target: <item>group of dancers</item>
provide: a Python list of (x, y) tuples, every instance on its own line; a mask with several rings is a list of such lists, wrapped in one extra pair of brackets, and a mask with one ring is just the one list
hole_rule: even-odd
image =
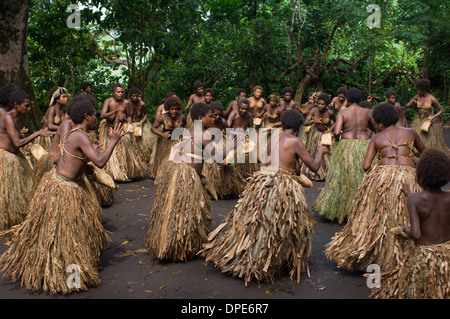
[[(423, 79), (416, 82), (418, 93), (403, 109), (395, 100), (396, 94), (391, 90), (386, 93), (386, 100), (373, 107), (369, 97), (365, 102), (358, 88), (339, 88), (335, 99), (325, 93), (311, 93), (304, 105), (295, 105), (292, 88), (288, 87), (263, 99), (263, 88), (256, 85), (247, 99), (245, 89), (236, 90), (236, 99), (226, 107), (214, 99), (214, 91), (197, 82), (186, 106), (174, 92), (168, 92), (151, 122), (139, 88), (130, 88), (126, 99), (123, 85), (117, 83), (111, 86), (111, 94), (98, 113), (90, 82), (84, 84), (82, 93), (70, 99), (64, 87), (54, 87), (49, 93), (49, 106), (43, 120), (43, 128), (31, 134), (20, 124), (30, 109), (31, 98), (24, 91), (11, 87), (0, 88), (0, 178), (0, 237), (7, 240), (8, 249), (0, 257), (0, 268), (4, 275), (29, 289), (65, 294), (98, 285), (100, 281), (98, 264), (101, 253), (110, 240), (104, 228), (102, 208), (112, 204), (118, 185), (149, 175), (157, 186), (144, 243), (151, 255), (162, 260), (185, 261), (200, 256), (222, 271), (243, 279), (246, 285), (252, 281), (272, 282), (288, 268), (291, 278), (300, 282), (300, 276), (308, 267), (315, 222), (305, 198), (304, 187), (313, 187), (312, 181), (325, 181), (325, 186), (311, 208), (326, 220), (345, 224), (325, 247), (325, 254), (342, 268), (365, 271), (370, 264), (377, 264), (383, 273), (381, 286), (371, 292), (373, 298), (448, 298), (450, 294), (449, 250), (450, 246), (450, 195), (441, 188), (450, 181), (450, 151), (443, 140), (442, 107), (430, 93), (430, 81)], [(229, 197), (238, 197), (235, 207), (217, 227), (212, 228), (211, 201)], [(80, 285), (68, 285), (68, 268), (74, 265), (78, 268)], [(410, 107), (417, 108), (417, 114), (408, 129), (404, 109)], [(249, 137), (251, 128), (257, 131), (256, 141)]]

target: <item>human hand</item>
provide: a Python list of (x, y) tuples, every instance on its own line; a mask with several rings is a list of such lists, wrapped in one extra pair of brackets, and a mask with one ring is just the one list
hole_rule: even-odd
[(402, 192), (406, 195), (404, 196), (409, 196), (411, 193), (409, 187), (406, 183), (405, 180), (402, 180), (402, 186), (401, 188)]
[(127, 134), (127, 132), (122, 130), (123, 126), (123, 123), (119, 122), (115, 124), (114, 128), (110, 128), (109, 135), (111, 142), (117, 143), (120, 139), (123, 136)]
[(46, 128), (44, 129), (42, 129), (38, 131), (40, 136), (46, 137), (53, 136), (56, 132), (51, 131)]

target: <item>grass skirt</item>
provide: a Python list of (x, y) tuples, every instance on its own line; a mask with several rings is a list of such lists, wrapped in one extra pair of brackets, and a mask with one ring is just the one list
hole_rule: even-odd
[[(104, 169), (115, 181), (124, 182), (128, 182), (132, 179), (145, 177), (144, 176), (148, 168), (147, 164), (143, 159), (136, 144), (133, 139), (133, 133), (130, 132), (123, 136), (115, 147), (110, 158), (104, 168)], [(109, 138), (108, 134), (109, 130), (109, 126), (105, 120), (101, 120), (99, 127), (99, 144), (104, 150), (109, 144)]]
[(337, 262), (339, 267), (352, 270), (355, 265), (364, 272), (369, 264), (377, 264), (382, 272), (392, 270), (403, 257), (403, 253), (411, 249), (411, 242), (396, 235), (389, 230), (410, 222), (406, 204), (406, 197), (402, 192), (402, 179), (406, 182), (412, 192), (422, 191), (416, 180), (416, 173), (415, 168), (409, 166), (393, 165), (376, 165), (365, 177), (359, 188), (354, 204), (354, 208), (343, 230), (335, 235), (326, 246), (325, 254), (329, 258)]
[[(92, 201), (86, 186), (82, 180), (78, 183), (63, 180), (55, 174), (56, 170), (52, 170), (44, 175), (38, 188), (31, 199), (29, 212), (24, 222), (1, 234), (2, 237), (8, 239), (8, 250), (0, 256), (0, 265), (5, 278), (10, 278), (14, 281), (20, 281), (27, 289), (48, 291), (53, 294), (58, 293), (66, 294), (75, 291), (82, 291), (99, 284), (100, 280), (98, 265), (100, 254), (109, 239), (103, 227), (98, 219), (100, 207), (97, 203)], [(68, 279), (73, 271), (68, 271), (68, 265), (76, 264), (80, 270), (80, 280), (79, 285), (71, 288), (68, 284)]]
[(235, 165), (225, 165), (214, 163), (203, 163), (203, 169), (202, 174), (214, 189), (219, 199), (224, 199), (232, 197), (237, 197), (245, 189), (246, 181), (240, 171), (236, 169)]
[(282, 169), (267, 172), (266, 168), (254, 174), (249, 180), (246, 188), (240, 196), (236, 206), (222, 223), (209, 235), (208, 240), (200, 254), (206, 257), (206, 261), (212, 261), (221, 271), (244, 279), (246, 285), (252, 280), (271, 282), (279, 275), (286, 266), (290, 271), (291, 279), (295, 277), (300, 281), (300, 273), (304, 271), (307, 266), (307, 259), (311, 252), (311, 244), (314, 221), (308, 210), (303, 188), (296, 175)]
[(450, 270), (448, 266), (450, 263), (450, 240), (448, 242), (436, 245), (424, 246), (416, 246), (405, 259), (403, 263), (397, 266), (392, 272), (382, 275), (380, 288), (373, 291), (370, 297), (382, 299), (450, 299)]
[[(151, 123), (147, 120), (143, 123), (142, 128), (142, 136), (134, 136), (134, 139), (139, 149), (144, 160), (148, 163), (150, 160), (152, 152), (154, 145), (154, 140), (155, 140), (157, 136), (150, 130), (151, 128)], [(134, 129), (138, 126), (138, 122), (133, 122), (135, 123), (132, 123)]]
[[(319, 169), (316, 173), (312, 172), (306, 165), (302, 165), (302, 173), (310, 179), (313, 180), (320, 181), (325, 180), (330, 162), (331, 154), (325, 154), (322, 161), (321, 165)], [(307, 136), (306, 148), (311, 155), (315, 158), (317, 150), (320, 146), (322, 136), (325, 132), (319, 131), (316, 127), (316, 125), (312, 125), (308, 135)]]
[(185, 261), (193, 258), (201, 248), (203, 243), (207, 241), (207, 236), (211, 229), (212, 218), (210, 214), (211, 202), (199, 176), (193, 167), (187, 164), (174, 162), (167, 160), (160, 168), (157, 180), (157, 189), (149, 220), (150, 227), (144, 239), (144, 244), (148, 247), (151, 254), (162, 260)]
[[(101, 207), (108, 207), (113, 203), (113, 199), (117, 192), (117, 189), (109, 187), (97, 181), (93, 175), (88, 173), (84, 178), (87, 177), (87, 181), (86, 179), (85, 182), (89, 187), (88, 188), (91, 192), (93, 197), (98, 201)], [(54, 163), (49, 154), (45, 154), (40, 158), (35, 167), (33, 171), (33, 191), (36, 190), (44, 174), (50, 171), (56, 167)], [(103, 220), (103, 216), (104, 215), (100, 216), (100, 220)]]
[(27, 211), (32, 190), (32, 170), (27, 160), (21, 152), (14, 154), (0, 148), (0, 230), (4, 230), (22, 222), (26, 216)]
[(312, 209), (327, 220), (343, 223), (345, 219), (349, 216), (352, 210), (352, 203), (357, 193), (358, 188), (364, 177), (365, 173), (363, 168), (363, 164), (370, 140), (341, 139), (333, 145), (333, 153), (331, 154), (330, 163), (325, 186), (313, 204)]
[(45, 173), (51, 171), (55, 166), (55, 164), (53, 160), (48, 153), (44, 155), (37, 161), (37, 162), (33, 170), (33, 191), (37, 188), (42, 177)]
[(155, 141), (152, 159), (149, 166), (149, 174), (151, 178), (155, 178), (161, 165), (168, 161), (172, 146), (179, 142), (178, 140), (167, 139), (163, 137), (158, 135)]
[(424, 122), (429, 118), (427, 117), (421, 117), (418, 113), (414, 118), (411, 123), (411, 128), (415, 130), (418, 134), (427, 148), (434, 148), (446, 153), (450, 157), (450, 150), (447, 146), (444, 139), (443, 132), (443, 123), (441, 118), (436, 118), (432, 123), (430, 127), (428, 132), (421, 131), (421, 127)]

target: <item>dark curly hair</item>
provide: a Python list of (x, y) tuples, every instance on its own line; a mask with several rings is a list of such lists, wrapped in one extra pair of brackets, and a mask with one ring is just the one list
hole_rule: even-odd
[(131, 95), (138, 94), (136, 95), (141, 95), (142, 93), (142, 92), (139, 88), (135, 87), (133, 87), (129, 89), (129, 95), (131, 98)]
[(168, 111), (171, 107), (176, 106), (180, 111), (182, 107), (182, 102), (179, 97), (175, 96), (177, 95), (173, 95), (164, 100), (164, 110)]
[(203, 102), (196, 102), (192, 107), (190, 111), (190, 115), (192, 120), (194, 121), (199, 119), (200, 116), (204, 117), (209, 112), (211, 112), (209, 105)]
[(92, 84), (89, 82), (84, 82), (82, 85), (82, 87), (83, 91), (87, 89), (88, 87), (92, 87)]
[(393, 90), (388, 90), (385, 94), (386, 98), (388, 98), (392, 96), (396, 96), (397, 95), (395, 91)]
[(337, 90), (337, 94), (340, 95), (338, 94), (342, 94), (346, 95), (348, 91), (346, 87), (339, 87)]
[(325, 93), (320, 93), (317, 99), (318, 100), (323, 100), (325, 103), (327, 107), (331, 102), (331, 96), (329, 94)]
[(362, 101), (359, 104), (359, 106), (363, 108), (372, 109), (373, 107), (373, 105), (371, 104), (372, 103), (366, 100)]
[(286, 87), (282, 89), (282, 95), (283, 95), (287, 92), (291, 93), (291, 95), (293, 95), (293, 91), (292, 87)]
[(283, 130), (286, 130), (291, 129), (294, 131), (296, 131), (300, 129), (304, 122), (304, 118), (302, 114), (296, 110), (292, 109), (284, 112), (281, 117), (281, 122)]
[(200, 87), (203, 87), (203, 83), (199, 81), (195, 81), (193, 85), (193, 89), (196, 90)]
[(70, 111), (69, 115), (72, 120), (74, 124), (81, 124), (85, 118), (85, 114), (92, 115), (96, 113), (95, 107), (90, 100), (91, 99), (83, 98), (79, 98), (79, 96), (73, 99), (77, 99), (76, 101), (71, 104)]
[(215, 112), (213, 111), (217, 110), (223, 111), (223, 106), (221, 102), (217, 101), (212, 101), (214, 102), (211, 102), (209, 106), (212, 112)]
[(376, 123), (380, 124), (381, 123), (386, 127), (396, 124), (399, 119), (399, 115), (398, 112), (393, 105), (387, 102), (382, 102), (375, 107), (372, 113), (372, 116)]
[(346, 96), (346, 97), (349, 103), (358, 103), (361, 101), (362, 97), (362, 93), (360, 89), (356, 88), (351, 88), (347, 91)]
[(207, 88), (203, 91), (203, 95), (204, 97), (207, 93), (211, 93), (212, 96), (214, 96), (214, 92), (212, 88)]
[(429, 92), (431, 87), (431, 84), (430, 80), (426, 79), (420, 79), (416, 81), (415, 84), (416, 89), (424, 91)]
[(424, 188), (439, 189), (445, 185), (450, 181), (450, 157), (440, 150), (429, 148), (423, 151), (421, 155), (418, 163), (416, 169), (417, 180), (419, 185)]
[(11, 104), (10, 100), (10, 96), (13, 91), (17, 90), (17, 88), (12, 86), (5, 86), (0, 88), (0, 105), (6, 106), (9, 104)]
[(31, 98), (29, 95), (29, 94), (22, 90), (19, 89), (12, 91), (9, 97), (9, 100), (12, 105), (17, 104), (22, 104), (26, 99), (31, 100)]
[(114, 83), (111, 87), (111, 92), (115, 92), (117, 88), (122, 88), (122, 89), (124, 88), (122, 84), (120, 83)]

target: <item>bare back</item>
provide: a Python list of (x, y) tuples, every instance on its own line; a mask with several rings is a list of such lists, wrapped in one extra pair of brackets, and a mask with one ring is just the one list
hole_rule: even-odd
[(408, 196), (408, 208), (411, 218), (411, 228), (414, 228), (417, 219), (419, 221), (420, 231), (420, 235), (418, 238), (414, 238), (416, 245), (431, 245), (443, 243), (450, 240), (450, 192), (435, 191), (437, 192), (424, 191), (420, 193), (414, 193)]
[(367, 130), (370, 126), (370, 114), (368, 110), (360, 107), (356, 104), (353, 104), (348, 107), (340, 111), (337, 115), (335, 129), (335, 135), (339, 135), (341, 132), (341, 139), (360, 139), (365, 140), (371, 138)]

